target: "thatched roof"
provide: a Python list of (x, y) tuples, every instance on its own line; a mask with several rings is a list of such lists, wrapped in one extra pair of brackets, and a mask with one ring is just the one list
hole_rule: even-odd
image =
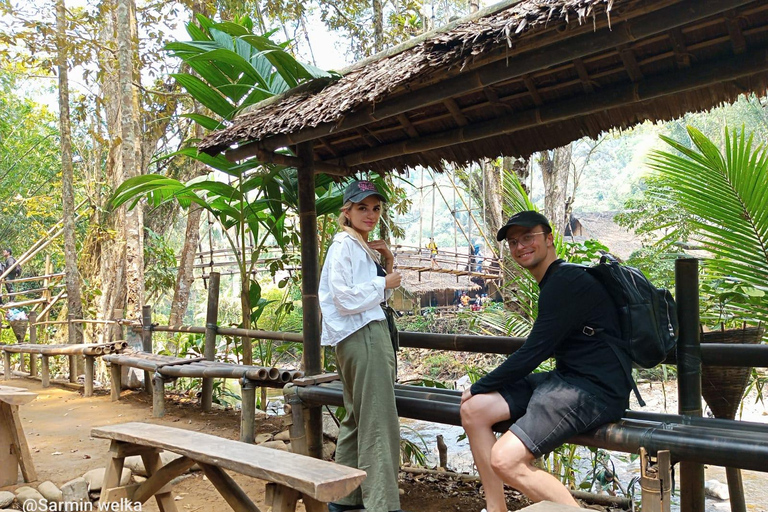
[(257, 155), (262, 159), (296, 165), (297, 159), (273, 154), (276, 149), (310, 142), (316, 171), (343, 174), (361, 170), (392, 171), (422, 165), (441, 170), (446, 162), (461, 165), (486, 157), (523, 156), (617, 127), (628, 127), (646, 120), (667, 120), (733, 100), (741, 93), (765, 90), (768, 77), (768, 6), (764, 0), (508, 0), (350, 68), (339, 80), (324, 86), (299, 88), (239, 116), (230, 127), (206, 136), (199, 148), (213, 154), (225, 151), (235, 160)]

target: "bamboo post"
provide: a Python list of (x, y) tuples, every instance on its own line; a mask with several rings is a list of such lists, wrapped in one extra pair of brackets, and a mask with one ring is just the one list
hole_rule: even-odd
[(11, 363), (10, 358), (11, 354), (7, 351), (3, 351), (4, 371), (4, 380), (10, 380), (11, 378)]
[[(69, 362), (69, 382), (74, 384), (77, 380), (77, 356), (73, 354), (68, 356)], [(74, 344), (75, 340), (74, 322), (75, 316), (74, 314), (67, 314), (67, 324), (68, 344)]]
[(256, 396), (256, 387), (255, 382), (249, 379), (243, 378), (240, 380), (241, 390), (241, 417), (240, 442), (253, 443), (255, 439), (255, 418)]
[(85, 357), (85, 371), (84, 390), (83, 397), (89, 397), (93, 396), (94, 365), (95, 356), (87, 355)]
[[(29, 344), (37, 344), (37, 331), (36, 326), (37, 316), (37, 312), (33, 311), (29, 313)], [(31, 377), (36, 377), (38, 373), (37, 366), (37, 354), (30, 354), (29, 360), (29, 364), (30, 370), (29, 372)]]
[(298, 396), (296, 385), (288, 383), (284, 388), (284, 396), (285, 400), (284, 411), (289, 422), (289, 430), (292, 452), (304, 455), (309, 455), (307, 443), (306, 418), (305, 411), (307, 408)]
[(120, 396), (121, 388), (121, 372), (122, 366), (114, 363), (110, 363), (111, 401), (118, 401)]
[[(694, 258), (682, 258), (675, 261), (676, 297), (680, 330), (677, 348), (679, 414), (696, 417), (702, 417), (701, 396), (701, 351), (699, 335), (699, 313), (698, 260)], [(680, 509), (689, 512), (704, 512), (705, 505), (704, 488), (704, 466), (699, 463), (680, 461)]]
[(42, 387), (46, 388), (50, 386), (50, 375), (49, 360), (49, 356), (45, 355), (41, 355), (41, 377)]
[[(207, 304), (206, 325), (204, 345), (204, 356), (207, 361), (214, 361), (216, 353), (216, 343), (218, 315), (220, 276), (219, 272), (210, 272), (209, 277), (208, 300)], [(213, 378), (203, 378), (202, 389), (201, 403), (203, 411), (209, 412), (212, 408)]]
[[(303, 324), (304, 343), (303, 358), (305, 374), (309, 376), (320, 374), (322, 370), (322, 359), (320, 341), (321, 326), (320, 321), (320, 310), (317, 292), (319, 283), (319, 264), (315, 194), (314, 162), (312, 142), (298, 144), (297, 153), (303, 164), (298, 168), (298, 190), (301, 248)], [(308, 454), (316, 458), (322, 458), (322, 408), (318, 406), (309, 407), (307, 430), (307, 440)]]
[(163, 376), (158, 372), (154, 372), (153, 379), (153, 384), (154, 388), (153, 395), (153, 417), (160, 418), (165, 415), (165, 410), (164, 387), (165, 382)]
[[(152, 338), (152, 307), (147, 305), (142, 307), (142, 350), (147, 353), (153, 353)], [(151, 395), (153, 391), (152, 376), (149, 371), (145, 370), (144, 373), (144, 377), (145, 391)]]
[(741, 470), (737, 468), (725, 467), (726, 475), (729, 492), (729, 499), (731, 507), (731, 512), (746, 512), (747, 509), (744, 494)]
[[(116, 340), (124, 340), (125, 338), (123, 330), (123, 326), (120, 322), (123, 318), (123, 309), (114, 309), (112, 316), (116, 323), (112, 325), (112, 334), (111, 339)], [(103, 340), (108, 342), (108, 339)]]

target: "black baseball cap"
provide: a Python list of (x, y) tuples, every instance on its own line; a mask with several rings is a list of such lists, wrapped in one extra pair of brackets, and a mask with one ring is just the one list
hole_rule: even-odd
[(376, 195), (380, 197), (382, 201), (386, 202), (387, 200), (386, 196), (380, 192), (373, 182), (364, 180), (358, 180), (350, 183), (346, 188), (343, 195), (343, 203), (345, 204), (350, 201), (354, 203), (357, 203), (372, 195)]
[(519, 212), (510, 217), (506, 224), (497, 232), (497, 240), (500, 241), (504, 240), (508, 229), (513, 226), (521, 226), (531, 228), (541, 225), (545, 227), (548, 233), (552, 231), (548, 219), (542, 214), (535, 211), (530, 210)]

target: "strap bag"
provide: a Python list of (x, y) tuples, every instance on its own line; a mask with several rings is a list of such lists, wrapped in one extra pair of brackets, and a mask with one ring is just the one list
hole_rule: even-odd
[(395, 320), (395, 318), (400, 315), (390, 306), (386, 303), (381, 303), (381, 306), (384, 312), (388, 326), (390, 337), (394, 351), (397, 352), (399, 349), (399, 334)]

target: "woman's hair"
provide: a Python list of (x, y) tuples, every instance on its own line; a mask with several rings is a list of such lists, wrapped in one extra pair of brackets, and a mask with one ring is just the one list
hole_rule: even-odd
[(360, 233), (353, 228), (349, 219), (344, 215), (344, 211), (352, 208), (355, 203), (351, 201), (347, 201), (342, 207), (337, 220), (339, 226), (343, 230), (358, 240), (367, 254), (370, 255), (374, 262), (380, 262), (380, 254), (377, 252), (370, 249), (367, 243)]

